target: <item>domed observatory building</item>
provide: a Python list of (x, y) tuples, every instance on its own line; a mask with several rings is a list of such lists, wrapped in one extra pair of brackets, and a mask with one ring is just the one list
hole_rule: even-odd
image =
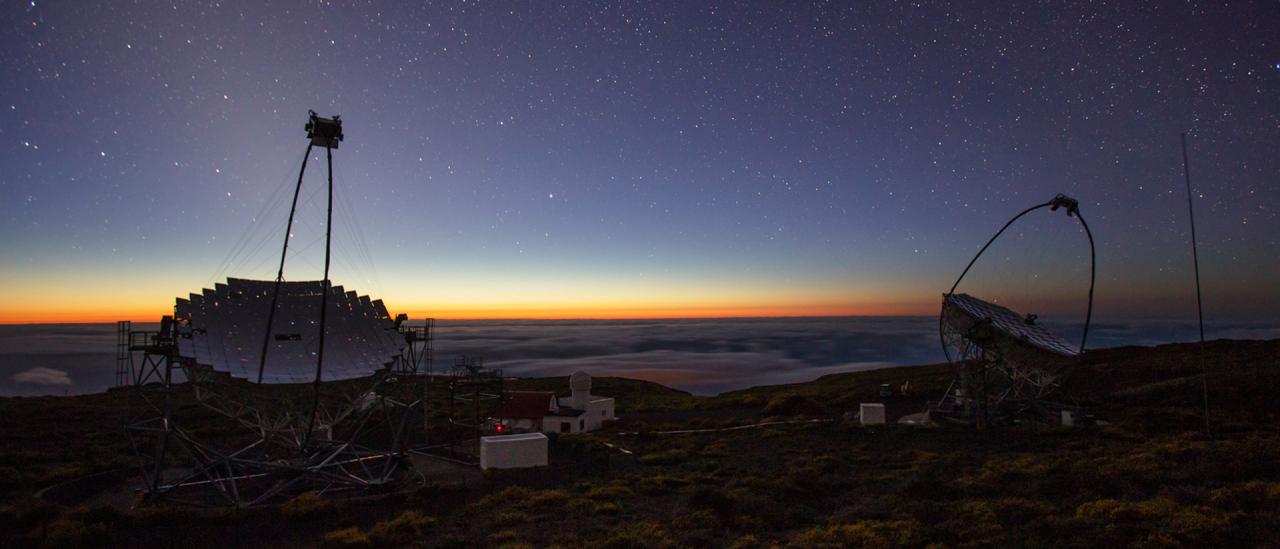
[(582, 412), (578, 417), (577, 423), (566, 426), (562, 420), (559, 425), (553, 426), (544, 421), (543, 431), (550, 432), (554, 426), (557, 432), (574, 433), (592, 431), (600, 428), (605, 421), (611, 421), (615, 419), (615, 399), (590, 394), (592, 383), (592, 379), (590, 375), (582, 371), (577, 371), (570, 376), (571, 396), (558, 398), (558, 403), (562, 414), (565, 409)]
[(570, 376), (570, 397), (558, 397), (550, 391), (506, 391), (503, 397), (503, 402), (492, 419), (495, 430), (501, 433), (537, 432), (572, 434), (598, 430), (605, 422), (615, 420), (615, 399), (591, 394), (592, 377), (588, 374), (579, 370)]

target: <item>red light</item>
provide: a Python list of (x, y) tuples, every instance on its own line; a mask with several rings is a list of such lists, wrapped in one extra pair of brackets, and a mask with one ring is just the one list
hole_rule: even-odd
[(501, 432), (503, 431), (503, 425), (499, 424), (497, 425), (496, 426), (496, 431), (500, 433)]

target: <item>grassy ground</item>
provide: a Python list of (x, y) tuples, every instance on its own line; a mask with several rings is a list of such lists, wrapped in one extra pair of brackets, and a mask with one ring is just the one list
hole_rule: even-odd
[[(129, 398), (125, 392), (67, 398), (0, 399), (0, 498), (0, 546), (74, 545), (293, 546), (486, 546), (641, 547), (1078, 546), (1273, 546), (1280, 537), (1280, 427), (1273, 403), (1280, 378), (1279, 342), (1211, 342), (1207, 348), (1212, 439), (1202, 433), (1200, 365), (1193, 344), (1091, 351), (1061, 392), (1110, 424), (1088, 429), (998, 427), (979, 433), (960, 428), (860, 427), (840, 419), (862, 401), (878, 401), (879, 384), (911, 381), (920, 396), (887, 398), (891, 417), (917, 411), (943, 391), (951, 376), (944, 366), (926, 366), (828, 376), (810, 383), (749, 389), (714, 397), (696, 397), (647, 382), (597, 378), (593, 392), (618, 397), (619, 424), (590, 435), (554, 439), (551, 469), (495, 472), (457, 489), (428, 488), (374, 502), (343, 503), (302, 496), (278, 508), (207, 512), (152, 504), (120, 509), (99, 501), (57, 506), (31, 497), (40, 486), (132, 464), (120, 427)], [(686, 434), (658, 434), (672, 429), (711, 429), (774, 420), (830, 419), (832, 421)], [(516, 381), (516, 388), (565, 390), (566, 379)], [(204, 416), (209, 433), (217, 433), (218, 419)]]

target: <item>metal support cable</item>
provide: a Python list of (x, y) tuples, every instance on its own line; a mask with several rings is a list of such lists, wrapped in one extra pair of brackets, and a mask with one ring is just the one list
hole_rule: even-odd
[(298, 199), (306, 168), (313, 145), (309, 143), (298, 176), (290, 212), (285, 232), (284, 242), (282, 249), (280, 264), (274, 286), (272, 300), (267, 319), (262, 348), (258, 373), (258, 383), (262, 383), (265, 366), (278, 299), (280, 288), (283, 281), (283, 273), (293, 222), (297, 207)]
[(336, 176), (342, 185), (335, 191), (338, 202), (339, 214), (345, 216), (345, 223), (351, 228), (350, 235), (354, 239), (353, 243), (357, 254), (352, 257), (368, 267), (368, 273), (361, 269), (362, 276), (369, 278), (374, 290), (379, 294), (383, 293), (381, 281), (376, 265), (370, 252), (371, 248), (362, 227), (361, 223), (356, 222), (357, 214), (351, 194), (342, 190), (352, 188), (340, 165)]
[[(273, 190), (264, 201), (260, 207), (257, 214), (251, 219), (251, 223), (245, 229), (215, 270), (205, 285), (209, 287), (238, 261), (241, 256), (251, 244), (257, 240), (258, 244), (248, 257), (252, 257), (266, 240), (259, 237), (264, 225), (263, 220), (267, 212), (275, 207), (277, 200), (283, 197), (287, 184), (288, 177), (292, 171), (283, 174), (278, 182), (272, 186)], [(302, 162), (306, 162), (305, 156)]]

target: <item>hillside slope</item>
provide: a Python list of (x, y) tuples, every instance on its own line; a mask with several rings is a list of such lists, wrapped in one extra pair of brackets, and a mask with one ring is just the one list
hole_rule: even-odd
[[(918, 411), (947, 386), (950, 371), (939, 365), (831, 375), (809, 383), (754, 388), (713, 397), (696, 397), (647, 382), (598, 378), (594, 392), (618, 397), (619, 424), (592, 435), (556, 439), (552, 468), (492, 474), (452, 488), (427, 487), (411, 494), (354, 504), (302, 500), (280, 508), (203, 512), (151, 504), (123, 509), (99, 503), (54, 504), (31, 497), (36, 488), (95, 472), (132, 465), (119, 425), (129, 398), (123, 392), (67, 398), (0, 399), (0, 486), (5, 502), (0, 514), (0, 545), (82, 544), (119, 546), (155, 543), (206, 546), (414, 545), (451, 546), (751, 547), (776, 544), (821, 547), (947, 544), (951, 546), (1272, 545), (1280, 532), (1280, 424), (1272, 405), (1280, 379), (1280, 342), (1216, 341), (1206, 346), (1212, 439), (1202, 434), (1200, 365), (1195, 344), (1090, 351), (1068, 381), (1061, 398), (1075, 400), (1110, 425), (1081, 429), (1002, 427), (979, 433), (961, 428), (859, 427), (839, 418), (862, 401), (878, 401), (879, 384), (911, 381), (917, 396), (886, 399), (892, 414)], [(564, 390), (565, 378), (514, 381), (513, 387)], [(723, 430), (764, 421), (785, 422), (765, 427)]]

